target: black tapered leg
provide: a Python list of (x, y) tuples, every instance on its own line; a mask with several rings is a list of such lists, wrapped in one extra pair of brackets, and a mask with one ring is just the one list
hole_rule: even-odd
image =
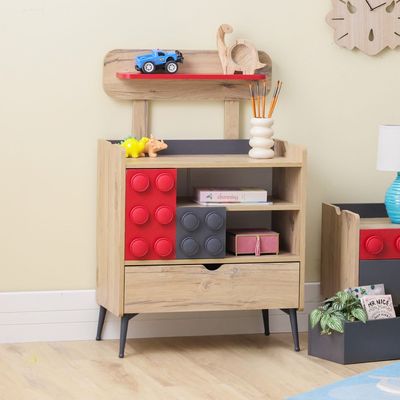
[(97, 331), (96, 340), (99, 341), (101, 340), (101, 337), (105, 319), (106, 313), (107, 311), (105, 307), (101, 306), (100, 305), (99, 314), (98, 324)]
[(268, 309), (263, 309), (262, 312), (264, 327), (264, 333), (267, 337), (268, 336), (270, 335), (269, 322), (269, 313)]
[(137, 315), (138, 314), (124, 314), (121, 318), (120, 340), (119, 356), (120, 358), (124, 358), (124, 354), (126, 341), (127, 335), (128, 326), (130, 319), (131, 319)]
[(289, 309), (282, 309), (282, 311), (289, 315), (294, 345), (294, 349), (296, 352), (300, 351), (299, 340), (298, 332), (297, 315), (297, 310), (293, 308)]

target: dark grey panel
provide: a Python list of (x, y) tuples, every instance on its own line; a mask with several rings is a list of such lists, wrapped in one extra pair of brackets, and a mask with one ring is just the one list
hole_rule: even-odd
[(312, 330), (309, 322), (308, 333), (308, 353), (309, 355), (328, 360), (342, 364), (344, 364), (344, 334), (320, 335), (320, 329), (317, 327)]
[(191, 258), (221, 258), (225, 256), (226, 226), (226, 209), (223, 207), (183, 207), (177, 207), (176, 214), (176, 258), (180, 259)]
[[(216, 155), (221, 154), (247, 154), (250, 149), (249, 140), (245, 139), (234, 139), (232, 140), (225, 139), (221, 140), (164, 140), (168, 145), (167, 149), (160, 152), (160, 155), (189, 155), (212, 154)], [(121, 142), (121, 140), (109, 140), (111, 143), (116, 144)]]
[(392, 295), (394, 304), (396, 305), (400, 304), (400, 260), (360, 260), (359, 277), (359, 282), (360, 286), (382, 283), (384, 284), (386, 293)]
[(360, 218), (383, 218), (387, 217), (386, 207), (384, 203), (343, 203), (339, 204), (333, 204), (338, 207), (342, 210), (347, 210), (355, 213), (360, 215)]
[(399, 338), (400, 330), (400, 318), (369, 321), (365, 324), (361, 322), (345, 323), (345, 330), (344, 334), (321, 335), (319, 329), (311, 329), (309, 326), (309, 339), (308, 354), (314, 356), (343, 364), (389, 360), (400, 358), (400, 342)]

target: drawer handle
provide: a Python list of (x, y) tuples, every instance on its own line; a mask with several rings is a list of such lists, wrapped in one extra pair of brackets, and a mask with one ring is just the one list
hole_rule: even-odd
[(215, 271), (219, 269), (223, 264), (221, 263), (217, 263), (213, 264), (206, 264), (202, 267), (204, 267), (208, 270), (211, 271)]

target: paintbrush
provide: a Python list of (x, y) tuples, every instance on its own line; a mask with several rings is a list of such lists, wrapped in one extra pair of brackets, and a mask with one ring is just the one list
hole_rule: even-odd
[(255, 99), (253, 91), (253, 88), (251, 83), (249, 83), (249, 87), (251, 100), (252, 108), (252, 114), (255, 119), (256, 116), (256, 112)]
[(273, 113), (276, 106), (276, 105), (280, 91), (282, 85), (281, 81), (278, 80), (278, 81), (276, 85), (269, 109), (268, 116), (268, 118), (271, 118)]

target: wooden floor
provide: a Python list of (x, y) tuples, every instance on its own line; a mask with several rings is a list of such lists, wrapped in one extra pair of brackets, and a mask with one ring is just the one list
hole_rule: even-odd
[(282, 399), (335, 381), (388, 363), (374, 363), (343, 366), (307, 356), (306, 347), (306, 336), (301, 336), (302, 352), (293, 353), (291, 336), (287, 334), (274, 334), (268, 337), (261, 335), (227, 336), (128, 340), (125, 359), (117, 358), (118, 341), (97, 341), (34, 343), (0, 345), (0, 400), (62, 400), (67, 399), (92, 400), (148, 400), (198, 400)]

